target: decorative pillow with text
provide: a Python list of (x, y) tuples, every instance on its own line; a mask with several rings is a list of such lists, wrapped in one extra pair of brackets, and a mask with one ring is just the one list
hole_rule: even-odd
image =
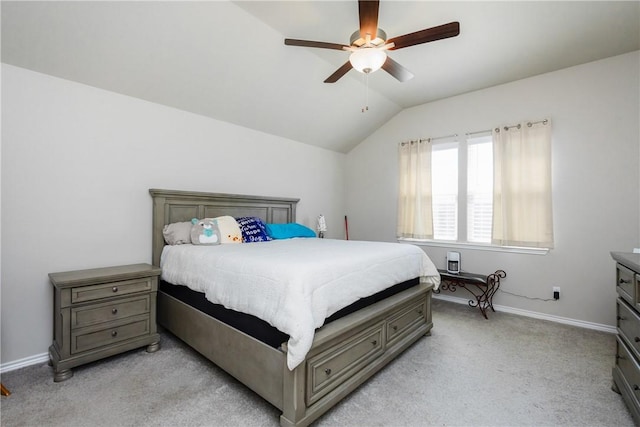
[(247, 243), (256, 242), (268, 241), (273, 240), (268, 235), (266, 231), (266, 227), (264, 223), (260, 218), (256, 217), (240, 217), (235, 219), (241, 229), (243, 242)]

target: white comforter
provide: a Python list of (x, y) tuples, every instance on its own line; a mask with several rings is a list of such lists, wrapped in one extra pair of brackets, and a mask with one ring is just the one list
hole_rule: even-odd
[(326, 318), (342, 308), (362, 298), (376, 293), (390, 286), (416, 277), (437, 287), (441, 280), (435, 266), (421, 249), (411, 244), (352, 241), (310, 238), (298, 238), (246, 244), (228, 244), (213, 246), (185, 245), (165, 246), (161, 257), (162, 277), (165, 281), (203, 292), (208, 300), (234, 310), (253, 315), (264, 320), (289, 336), (287, 360), (288, 368), (293, 369), (304, 360), (312, 344), (315, 329), (323, 325)]

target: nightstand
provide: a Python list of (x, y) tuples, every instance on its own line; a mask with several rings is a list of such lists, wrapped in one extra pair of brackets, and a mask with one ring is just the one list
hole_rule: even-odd
[(59, 382), (71, 378), (73, 374), (71, 368), (140, 347), (147, 345), (147, 352), (156, 352), (160, 347), (160, 337), (157, 332), (156, 319), (156, 300), (158, 281), (161, 269), (148, 264), (130, 265), (55, 273), (50, 273), (49, 277), (54, 289), (54, 340), (49, 349), (50, 364), (54, 367), (54, 381)]

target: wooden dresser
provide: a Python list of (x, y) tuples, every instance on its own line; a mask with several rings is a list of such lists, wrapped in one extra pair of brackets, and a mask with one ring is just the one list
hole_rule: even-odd
[(618, 294), (617, 303), (617, 328), (618, 334), (616, 342), (616, 359), (613, 371), (613, 389), (621, 394), (636, 423), (640, 425), (640, 277), (640, 254), (614, 252), (610, 253), (616, 262), (616, 289)]
[(159, 350), (160, 340), (156, 325), (156, 306), (157, 284), (161, 269), (148, 264), (137, 264), (120, 266), (48, 274), (54, 289), (54, 340), (49, 349), (50, 362), (54, 369), (54, 381), (59, 382), (74, 376), (71, 368), (146, 345), (148, 353)]

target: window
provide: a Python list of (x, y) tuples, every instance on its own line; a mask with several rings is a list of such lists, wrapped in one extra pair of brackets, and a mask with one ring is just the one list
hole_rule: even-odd
[[(493, 162), (492, 139), (491, 135), (485, 135), (458, 142), (434, 143), (432, 151), (432, 200), (434, 239), (479, 243), (490, 243), (492, 230)], [(461, 218), (466, 218), (466, 227), (460, 227)], [(466, 211), (466, 215), (459, 215), (459, 210)], [(458, 182), (465, 181), (466, 185), (461, 187)], [(459, 155), (465, 151), (467, 155)], [(465, 171), (464, 175), (458, 171)]]
[(493, 148), (491, 136), (467, 139), (467, 241), (477, 243), (491, 243), (493, 204)]
[(434, 239), (439, 240), (457, 240), (458, 230), (458, 142), (452, 143), (440, 144), (433, 144), (432, 155), (432, 202)]

